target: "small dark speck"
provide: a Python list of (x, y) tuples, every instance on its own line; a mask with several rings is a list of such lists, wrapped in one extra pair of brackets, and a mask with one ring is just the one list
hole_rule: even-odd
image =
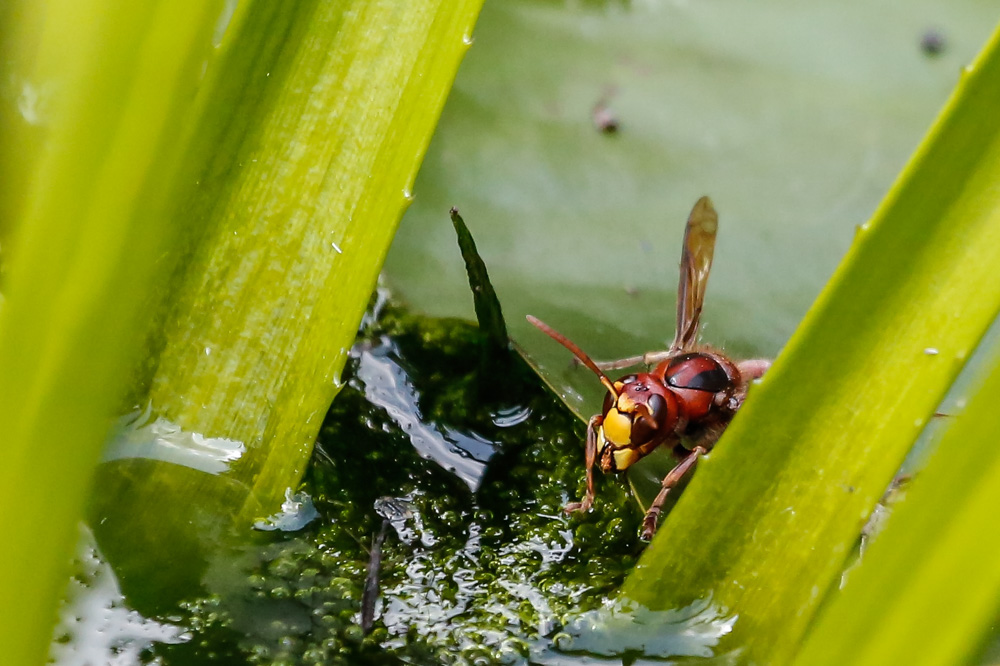
[(608, 107), (604, 101), (600, 101), (594, 108), (592, 114), (592, 120), (596, 128), (601, 132), (605, 134), (613, 134), (617, 133), (620, 127), (619, 120), (613, 111)]
[(932, 28), (926, 30), (923, 34), (920, 41), (920, 47), (924, 54), (931, 56), (936, 56), (940, 54), (944, 51), (946, 44), (945, 36), (940, 30)]
[(857, 489), (853, 486), (847, 486), (847, 491), (850, 493), (854, 493), (856, 490)]

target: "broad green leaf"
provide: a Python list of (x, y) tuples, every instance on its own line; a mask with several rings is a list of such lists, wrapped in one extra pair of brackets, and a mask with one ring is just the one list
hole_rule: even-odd
[[(225, 475), (205, 474), (141, 452), (130, 457), (126, 451), (99, 469), (98, 483), (108, 491), (97, 498), (98, 540), (131, 592), (131, 602), (147, 610), (177, 599), (201, 579), (204, 562), (235, 519), (241, 526), (274, 512), (286, 490), (301, 479), (323, 416), (340, 385), (339, 375), (398, 220), (410, 199), (415, 173), (459, 61), (467, 46), (478, 3), (409, 3), (402, 12), (397, 2), (320, 3), (309, 5), (252, 4), (245, 8), (210, 79), (210, 99), (226, 99), (226, 105), (208, 109), (200, 132), (207, 137), (193, 144), (203, 170), (190, 180), (197, 186), (185, 197), (177, 216), (208, 221), (208, 229), (191, 233), (197, 244), (169, 296), (172, 310), (159, 331), (157, 360), (148, 395), (151, 417), (136, 424), (143, 433), (157, 429), (161, 418), (194, 438), (208, 436), (217, 448), (246, 447)], [(187, 553), (183, 565), (167, 568), (142, 554), (171, 545)], [(130, 497), (129, 511), (115, 509), (120, 497)]]
[[(719, 649), (739, 649), (744, 658), (761, 663), (785, 663), (793, 655), (825, 592), (838, 580), (850, 547), (912, 444), (1000, 308), (1000, 282), (994, 278), (1000, 255), (1000, 132), (995, 110), (1000, 102), (1000, 32), (965, 72), (954, 96), (869, 224), (861, 228), (850, 252), (782, 354), (678, 502), (623, 590), (625, 595), (654, 609), (677, 608), (706, 597), (739, 619)], [(964, 548), (961, 536), (949, 548)]]
[[(151, 324), (155, 353), (135, 375), (148, 384), (152, 412), (192, 435), (243, 443), (247, 450), (227, 474), (215, 475), (147, 458), (148, 447), (114, 451), (96, 482), (96, 501), (112, 511), (103, 548), (171, 554), (174, 567), (198, 576), (191, 534), (239, 514), (246, 518), (276, 500), (301, 474), (398, 219), (409, 200), (415, 173), (469, 37), (478, 2), (312, 2), (295, 3), (143, 2), (122, 6), (101, 0), (53, 1), (3, 6), (5, 83), (2, 168), (16, 186), (2, 188), (4, 301), (0, 324), (0, 499), (13, 539), (0, 555), (0, 583), (10, 603), (1, 611), (6, 661), (38, 664), (45, 654), (56, 600), (63, 587), (86, 485), (131, 376), (127, 370)], [(147, 571), (170, 570), (163, 562), (146, 561)]]
[[(853, 240), (856, 226), (869, 218), (1000, 16), (994, 6), (976, 2), (800, 3), (778, 1), (763, 3), (544, 3), (523, 1), (486, 5), (474, 50), (459, 78), (417, 187), (418, 199), (404, 220), (387, 263), (388, 275), (410, 302), (437, 314), (469, 313), (458, 260), (449, 256), (441, 210), (459, 205), (480, 247), (518, 343), (539, 363), (546, 377), (583, 417), (597, 410), (602, 389), (589, 372), (570, 366), (566, 350), (521, 323), (525, 312), (541, 316), (598, 358), (620, 357), (662, 346), (670, 339), (677, 263), (685, 215), (698, 195), (711, 194), (720, 214), (719, 246), (708, 291), (703, 339), (739, 357), (775, 355)], [(793, 357), (809, 371), (811, 383), (790, 387), (820, 402), (799, 400), (793, 409), (739, 417), (751, 422), (725, 441), (695, 478), (710, 476), (734, 446), (745, 451), (692, 505), (711, 499), (712, 512), (688, 508), (683, 540), (698, 542), (731, 529), (745, 537), (755, 507), (742, 501), (743, 493), (782, 483), (804, 492), (815, 482), (823, 492), (850, 495), (832, 534), (834, 548), (778, 592), (820, 581), (813, 597), (773, 597), (774, 618), (793, 616), (785, 642), (781, 622), (761, 616), (766, 590), (754, 597), (756, 619), (741, 618), (733, 645), (747, 639), (790, 657), (806, 624), (912, 439), (929, 416), (995, 309), (985, 298), (965, 316), (924, 316), (924, 307), (945, 306), (950, 295), (979, 299), (978, 289), (943, 287), (929, 279), (962, 264), (961, 230), (947, 230), (951, 215), (924, 242), (913, 236), (930, 232), (904, 218), (909, 211), (894, 212), (898, 233), (862, 231), (873, 262), (873, 279), (853, 278), (848, 285), (860, 297), (897, 286), (885, 273), (928, 271), (923, 292), (903, 287), (880, 308), (858, 313), (858, 321), (825, 317), (824, 345), (865, 360), (846, 374), (822, 354)], [(665, 558), (679, 540), (667, 535), (648, 560), (658, 574), (634, 579), (652, 595), (683, 578), (678, 596), (704, 582), (695, 595), (706, 594), (734, 554), (705, 549), (698, 560), (687, 545)], [(882, 458), (872, 469), (840, 474), (788, 458), (788, 473), (761, 476), (753, 459), (766, 441), (798, 451), (798, 435), (807, 420), (821, 454), (830, 441), (839, 464), (848, 448), (871, 445)], [(892, 339), (867, 351), (865, 333), (906, 314), (925, 328), (897, 327), (893, 333), (936, 332), (931, 338), (895, 350)], [(839, 390), (859, 398), (879, 390), (879, 400), (831, 420), (821, 409)], [(604, 99), (622, 126), (616, 135), (602, 135), (592, 125), (591, 110)], [(965, 176), (937, 172), (921, 186), (929, 194)], [(809, 555), (793, 538), (788, 545), (767, 540), (779, 558)], [(921, 50), (922, 37), (944, 35), (944, 51), (934, 56)], [(870, 378), (867, 367), (898, 373), (889, 381)], [(913, 203), (915, 217), (931, 226), (931, 210)], [(752, 572), (755, 563), (741, 554), (731, 565)], [(781, 382), (781, 363), (761, 390)], [(723, 596), (732, 609), (736, 583)], [(762, 537), (781, 525), (764, 521)], [(845, 443), (842, 433), (848, 425), (856, 440)], [(849, 310), (849, 296), (841, 291), (839, 306)], [(890, 433), (890, 444), (875, 446), (882, 433)], [(926, 249), (910, 258), (910, 242)], [(886, 395), (908, 403), (886, 405)]]
[[(571, 368), (567, 352), (524, 322), (524, 314), (534, 314), (560, 330), (597, 358), (617, 358), (664, 347), (673, 336), (674, 299), (684, 220), (699, 195), (710, 194), (720, 214), (719, 242), (707, 296), (703, 339), (738, 357), (774, 356), (792, 332), (850, 244), (856, 226), (867, 220), (955, 85), (960, 69), (976, 54), (1000, 15), (994, 4), (971, 1), (901, 0), (874, 4), (867, 2), (803, 3), (792, 0), (681, 2), (554, 2), (513, 0), (486, 4), (473, 49), (463, 67), (416, 186), (416, 200), (403, 221), (386, 265), (390, 284), (412, 304), (433, 314), (471, 316), (461, 261), (455, 255), (444, 212), (459, 206), (487, 263), (513, 335), (584, 418), (600, 406), (601, 387), (584, 368)], [(595, 129), (591, 111), (603, 99), (620, 122), (620, 131), (609, 136)], [(944, 51), (934, 57), (920, 50), (922, 36), (933, 29), (945, 37)]]

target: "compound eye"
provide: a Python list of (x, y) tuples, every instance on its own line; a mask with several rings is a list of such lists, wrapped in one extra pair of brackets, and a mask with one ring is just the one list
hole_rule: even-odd
[[(661, 395), (653, 393), (643, 404), (633, 420), (632, 431), (632, 440), (637, 446), (647, 443), (663, 431), (669, 418), (669, 408), (665, 399)], [(647, 410), (649, 414), (648, 418), (640, 413)]]
[(668, 414), (669, 410), (667, 402), (660, 394), (653, 394), (647, 403), (651, 416), (658, 426), (664, 424), (668, 419)]

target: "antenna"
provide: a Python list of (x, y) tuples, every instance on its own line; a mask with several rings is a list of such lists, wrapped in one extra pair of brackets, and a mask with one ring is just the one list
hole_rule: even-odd
[(531, 315), (527, 315), (526, 320), (566, 348), (587, 367), (594, 372), (616, 401), (619, 395), (612, 382), (598, 367), (594, 361), (575, 344), (567, 338), (537, 318)]

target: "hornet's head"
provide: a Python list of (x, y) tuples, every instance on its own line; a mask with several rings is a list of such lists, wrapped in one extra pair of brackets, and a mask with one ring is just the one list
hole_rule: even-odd
[(600, 468), (605, 472), (622, 471), (653, 450), (673, 433), (680, 419), (680, 407), (677, 395), (658, 376), (648, 373), (631, 374), (612, 382), (589, 356), (567, 338), (536, 318), (529, 315), (527, 320), (565, 347), (596, 375), (608, 391), (602, 410), (602, 423), (597, 433)]
[(651, 373), (641, 373), (626, 376), (610, 384), (603, 406), (603, 421), (598, 434), (599, 459), (601, 468), (605, 472), (617, 472), (623, 470), (653, 450), (673, 432), (679, 420), (679, 404), (675, 394)]

